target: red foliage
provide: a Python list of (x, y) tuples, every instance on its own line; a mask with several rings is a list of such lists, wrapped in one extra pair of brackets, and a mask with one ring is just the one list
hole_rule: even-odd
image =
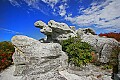
[(112, 32), (108, 33), (101, 33), (98, 35), (102, 37), (103, 36), (105, 36), (109, 38), (113, 38), (120, 42), (120, 33), (117, 33)]
[(7, 41), (3, 42), (0, 42), (0, 71), (6, 68), (11, 65), (13, 60), (12, 61), (12, 56), (14, 52), (14, 46), (9, 42), (5, 42)]

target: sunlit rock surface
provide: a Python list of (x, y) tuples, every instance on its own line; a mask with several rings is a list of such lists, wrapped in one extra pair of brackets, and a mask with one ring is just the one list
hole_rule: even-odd
[[(12, 38), (12, 43), (14, 44), (15, 48), (15, 52), (13, 56), (14, 65), (15, 65), (14, 73), (11, 73), (15, 76), (23, 76), (17, 80), (94, 80), (111, 80), (111, 70), (107, 72), (108, 71), (101, 70), (101, 69), (96, 67), (92, 65), (85, 65), (87, 66), (77, 70), (75, 66), (68, 66), (67, 61), (67, 55), (62, 50), (62, 48), (60, 44), (56, 43), (42, 43), (37, 40), (34, 39), (26, 36), (21, 35), (17, 35)], [(4, 77), (0, 77), (5, 79), (7, 79)], [(6, 74), (1, 74), (4, 75)]]
[(22, 80), (31, 80), (35, 79), (40, 80), (59, 80), (63, 79), (61, 80), (67, 80), (62, 76), (60, 75), (58, 71), (60, 70), (64, 70), (67, 66), (67, 56), (62, 50), (62, 48), (60, 44), (56, 43), (40, 43), (39, 41), (32, 38), (26, 37), (28, 36), (17, 35), (12, 38), (12, 43), (14, 44), (15, 48), (15, 52), (13, 56), (13, 61), (16, 68), (15, 67), (14, 75), (19, 76), (23, 76)]
[(33, 24), (38, 28), (40, 28), (40, 32), (46, 35), (47, 37), (46, 43), (47, 42), (60, 42), (61, 40), (65, 40), (71, 37), (74, 37), (78, 35), (75, 33), (75, 28), (73, 27), (69, 27), (67, 24), (63, 23), (55, 22), (54, 20), (50, 20), (47, 25), (46, 23), (45, 23), (41, 21), (37, 21)]

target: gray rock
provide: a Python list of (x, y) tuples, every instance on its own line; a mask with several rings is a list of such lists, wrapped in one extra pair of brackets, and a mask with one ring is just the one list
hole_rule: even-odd
[(88, 43), (92, 46), (93, 46), (93, 47), (98, 55), (99, 57), (99, 59), (98, 60), (103, 63), (107, 63), (109, 60), (110, 56), (112, 52), (113, 47), (115, 46), (119, 46), (119, 42), (112, 38), (98, 37), (100, 36), (89, 34), (83, 34), (85, 33), (81, 34), (81, 38), (83, 42), (87, 42)]
[(69, 37), (73, 37), (77, 36), (81, 37), (82, 41), (85, 42), (89, 43), (95, 50), (97, 54), (98, 58), (99, 61), (103, 63), (107, 63), (109, 61), (110, 55), (111, 55), (113, 46), (119, 46), (120, 43), (116, 41), (117, 40), (111, 38), (101, 37), (97, 36), (94, 30), (90, 28), (80, 28), (77, 30), (76, 31), (74, 26), (70, 26), (70, 28), (67, 24), (63, 23), (55, 22), (54, 20), (50, 20), (48, 23), (48, 24), (47, 26), (44, 22), (40, 21), (35, 22), (35, 26), (39, 28), (41, 28), (41, 30), (40, 31), (47, 36), (47, 37), (46, 41), (44, 39), (43, 42), (61, 42), (63, 40), (65, 40), (69, 38)]
[[(26, 37), (28, 36), (17, 35), (12, 38), (12, 43), (14, 44), (15, 48), (15, 52), (13, 56), (13, 60), (14, 64), (16, 67), (15, 72), (14, 70), (14, 75), (20, 75), (18, 76), (22, 75), (23, 76), (22, 80), (34, 80), (32, 79), (39, 80), (67, 80), (64, 78), (59, 74), (58, 73), (59, 70), (65, 70), (63, 69), (67, 68), (67, 56), (62, 50), (62, 48), (60, 44), (56, 43), (40, 43), (39, 41), (32, 38)], [(61, 78), (63, 79), (58, 79)]]
[(79, 37), (80, 36), (81, 36), (85, 34), (89, 34), (96, 35), (95, 31), (93, 29), (89, 28), (80, 28), (76, 31)]
[(54, 20), (50, 20), (48, 23), (48, 25), (47, 25), (43, 22), (42, 21), (38, 21), (34, 23), (35, 26), (41, 29), (40, 31), (47, 36), (47, 38), (46, 42), (60, 42), (61, 40), (65, 40), (69, 38), (70, 37), (74, 37), (78, 35), (76, 33), (74, 27), (69, 27), (67, 24), (63, 23), (55, 22)]
[[(67, 60), (67, 56), (62, 50), (62, 48), (60, 44), (56, 43), (42, 43), (37, 40), (36, 40), (32, 38), (26, 37), (28, 36), (17, 35), (12, 38), (12, 43), (14, 44), (15, 48), (15, 52), (13, 56), (13, 59), (15, 67), (14, 75), (19, 76), (24, 76), (20, 79), (23, 80), (104, 80), (108, 79), (111, 80), (110, 77), (111, 76), (105, 76), (104, 71), (100, 70), (100, 69), (95, 67), (95, 66), (89, 64), (85, 66), (80, 70), (75, 70), (68, 67)], [(96, 77), (100, 75), (101, 75), (100, 78)]]

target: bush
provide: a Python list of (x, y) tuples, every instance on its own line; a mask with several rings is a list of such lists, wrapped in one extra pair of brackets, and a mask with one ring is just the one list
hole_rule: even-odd
[(68, 58), (68, 63), (71, 63), (75, 65), (76, 66), (86, 65), (87, 63), (91, 62), (93, 58), (92, 57), (92, 53), (91, 55), (92, 49), (92, 48), (89, 44), (85, 42), (81, 42), (81, 39), (77, 37), (73, 38), (71, 38), (67, 40), (62, 41), (61, 43), (63, 51), (67, 52)]
[(103, 64), (101, 69), (105, 70), (108, 69), (112, 69), (112, 65), (108, 64), (104, 64), (104, 66)]
[(99, 36), (105, 36), (109, 38), (113, 38), (117, 40), (119, 43), (120, 41), (120, 33), (117, 33), (112, 32), (108, 33), (103, 33), (105, 34), (101, 33), (100, 32)]
[(14, 47), (11, 42), (3, 41), (5, 42), (0, 42), (0, 71), (11, 65), (13, 61), (12, 58), (12, 56), (14, 52)]

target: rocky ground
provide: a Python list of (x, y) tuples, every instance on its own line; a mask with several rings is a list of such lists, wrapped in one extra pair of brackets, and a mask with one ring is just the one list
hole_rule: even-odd
[[(102, 70), (98, 68), (100, 67), (95, 67), (94, 65), (90, 65), (85, 68), (90, 67), (88, 68), (92, 70), (86, 70), (88, 69), (84, 70), (84, 69), (80, 71), (75, 71), (74, 69), (74, 71), (71, 69), (60, 71), (59, 74), (60, 74), (68, 80), (112, 80), (111, 77), (111, 70)], [(2, 72), (0, 74), (0, 80), (19, 80), (23, 77), (21, 76), (13, 76), (13, 74), (15, 67), (13, 64), (12, 66), (11, 66)]]
[[(80, 77), (79, 79), (74, 79), (74, 80), (113, 80), (111, 79), (112, 70), (110, 69), (103, 70), (103, 69), (102, 70), (100, 66), (95, 66), (95, 65), (88, 64), (87, 66), (85, 66), (83, 68), (78, 68), (77, 70), (76, 67), (72, 67), (72, 68), (70, 68), (66, 71), (69, 72), (70, 74), (75, 74), (75, 75)], [(68, 80), (70, 80), (69, 78)], [(75, 69), (76, 69), (76, 70)], [(72, 80), (72, 79), (71, 80)]]
[(21, 76), (13, 76), (13, 74), (15, 67), (14, 65), (13, 65), (9, 67), (0, 73), (0, 80), (21, 80), (19, 79), (23, 77)]

